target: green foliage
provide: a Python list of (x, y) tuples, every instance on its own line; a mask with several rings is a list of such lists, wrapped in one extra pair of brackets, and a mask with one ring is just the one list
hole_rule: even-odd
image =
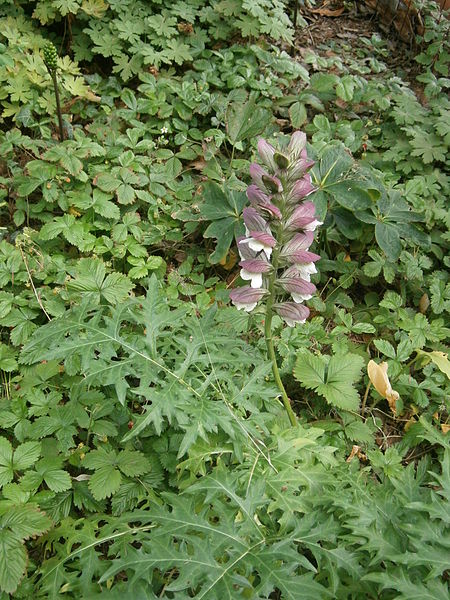
[(136, 2), (128, 0), (120, 3), (95, 0), (81, 2), (77, 0), (38, 0), (29, 4), (34, 5), (33, 20), (41, 25), (57, 27), (63, 37), (62, 22), (70, 18), (70, 45), (77, 61), (94, 61), (101, 57), (112, 60), (114, 72), (126, 81), (143, 71), (148, 65), (158, 69), (162, 66), (179, 65), (197, 60), (206, 45), (213, 40), (226, 40), (238, 33), (245, 38), (255, 38), (264, 33), (275, 39), (291, 41), (293, 32), (291, 23), (286, 13), (284, 0), (267, 1), (229, 0), (217, 1), (203, 0), (180, 0), (167, 7), (158, 0), (147, 2)]
[[(417, 82), (389, 66), (391, 48), (378, 36), (356, 38), (352, 46), (338, 38), (302, 53), (302, 60), (270, 45), (267, 35), (288, 43), (293, 35), (285, 2), (251, 1), (111, 2), (100, 0), (44, 0), (3, 4), (0, 22), (0, 329), (0, 590), (17, 598), (233, 598), (442, 599), (448, 597), (447, 556), (449, 476), (448, 428), (450, 385), (447, 339), (450, 307), (448, 189), (448, 20), (434, 18), (435, 2), (420, 3), (426, 26), (416, 62)], [(306, 129), (317, 192), (313, 197), (323, 225), (313, 251), (322, 255), (313, 278), (319, 293), (308, 302), (312, 315), (303, 326), (283, 329), (277, 317), (273, 323), (281, 374), (300, 424), (288, 430), (262, 340), (262, 314), (246, 315), (228, 305), (228, 292), (237, 279), (235, 236), (240, 235), (249, 163), (254, 160), (258, 135), (282, 139), (293, 127)], [(54, 97), (42, 50), (51, 41), (57, 50), (66, 141), (58, 144), (52, 122)], [(369, 382), (364, 367), (369, 359), (387, 363), (391, 387), (399, 393), (396, 415)]]

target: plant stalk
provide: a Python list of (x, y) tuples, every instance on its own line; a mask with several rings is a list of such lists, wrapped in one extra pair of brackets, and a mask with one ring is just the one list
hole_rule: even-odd
[(272, 331), (273, 304), (275, 297), (275, 280), (277, 275), (278, 261), (278, 249), (275, 247), (272, 257), (272, 262), (273, 270), (269, 278), (268, 288), (269, 294), (266, 304), (265, 327), (265, 338), (269, 357), (272, 363), (272, 369), (275, 381), (281, 393), (282, 401), (288, 415), (291, 425), (294, 426), (297, 424), (297, 420), (292, 408), (289, 397), (288, 397), (280, 376), (273, 342)]
[(56, 70), (50, 72), (53, 83), (56, 103), (57, 114), (58, 118), (59, 130), (59, 140), (62, 142), (64, 139), (64, 133), (62, 116), (61, 109), (59, 92), (57, 79)]

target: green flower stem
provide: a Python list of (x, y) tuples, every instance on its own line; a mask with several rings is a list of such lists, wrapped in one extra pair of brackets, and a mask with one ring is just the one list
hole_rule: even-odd
[(279, 250), (275, 248), (272, 255), (272, 263), (273, 269), (270, 275), (268, 285), (269, 296), (266, 302), (265, 329), (265, 338), (269, 357), (272, 363), (272, 369), (275, 381), (281, 393), (282, 401), (288, 415), (291, 425), (294, 426), (297, 424), (297, 420), (288, 397), (280, 376), (273, 342), (272, 331), (273, 304), (275, 299), (275, 280), (277, 275)]
[(59, 140), (62, 141), (64, 140), (64, 133), (62, 115), (61, 111), (60, 100), (56, 70), (51, 70), (50, 73), (53, 83), (55, 95), (57, 112), (59, 127)]

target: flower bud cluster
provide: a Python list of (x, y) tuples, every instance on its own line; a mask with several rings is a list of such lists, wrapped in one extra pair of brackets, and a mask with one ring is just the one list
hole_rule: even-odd
[(251, 205), (243, 210), (246, 235), (237, 240), (242, 279), (249, 281), (249, 285), (232, 290), (229, 297), (238, 309), (253, 310), (261, 300), (270, 296), (272, 308), (289, 326), (305, 322), (310, 310), (302, 303), (312, 297), (316, 289), (310, 278), (316, 271), (315, 264), (321, 257), (309, 250), (314, 238), (314, 231), (321, 224), (316, 218), (314, 204), (306, 198), (314, 191), (308, 171), (314, 163), (306, 155), (306, 135), (298, 130), (291, 137), (289, 144), (285, 150), (279, 151), (262, 138), (258, 143), (258, 153), (266, 168), (254, 163), (250, 167), (252, 182), (246, 192)]
[(48, 42), (45, 46), (43, 50), (44, 62), (48, 69), (51, 73), (57, 70), (57, 62), (58, 56), (56, 48), (52, 42)]

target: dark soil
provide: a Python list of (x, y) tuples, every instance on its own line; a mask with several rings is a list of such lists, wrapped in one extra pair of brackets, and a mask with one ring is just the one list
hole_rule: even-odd
[[(305, 28), (299, 27), (295, 40), (293, 53), (302, 55), (306, 50), (312, 50), (319, 54), (330, 48), (330, 43), (350, 45), (356, 49), (362, 46), (361, 38), (371, 39), (374, 34), (386, 41), (388, 53), (383, 57), (383, 61), (389, 69), (395, 72), (401, 71), (402, 76), (411, 81), (415, 81), (415, 76), (419, 70), (414, 58), (418, 51), (414, 35), (401, 37), (391, 22), (387, 23), (380, 14), (372, 10), (370, 6), (360, 1), (356, 1), (345, 9), (343, 1), (334, 1), (326, 0), (311, 10), (304, 8), (298, 13), (309, 25)], [(415, 26), (417, 22), (413, 21), (408, 25)], [(324, 10), (324, 14), (316, 11)], [(407, 43), (402, 37), (409, 39)], [(335, 16), (330, 15), (335, 12)]]

